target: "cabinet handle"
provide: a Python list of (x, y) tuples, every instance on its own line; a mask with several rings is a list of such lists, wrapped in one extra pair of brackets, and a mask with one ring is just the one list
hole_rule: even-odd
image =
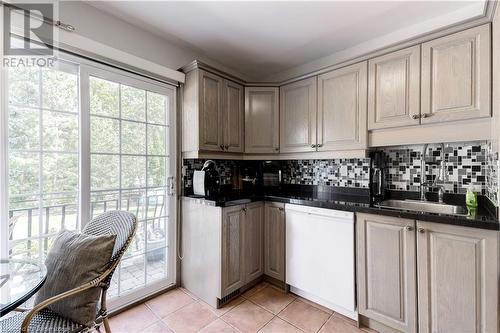
[(247, 211), (247, 207), (246, 209), (245, 207), (241, 209), (242, 211), (246, 213)]
[(423, 113), (421, 117), (423, 118), (427, 118), (431, 116), (433, 114), (429, 113)]
[(279, 151), (279, 148), (277, 147), (275, 147), (275, 151)]
[(413, 231), (413, 227), (411, 226), (407, 226), (404, 228), (408, 231)]
[(319, 148), (323, 146), (323, 144), (317, 144), (316, 146)]
[(312, 143), (311, 148), (315, 148), (318, 146), (315, 144), (313, 144)]
[(278, 207), (279, 211), (284, 211), (284, 208), (280, 207), (279, 208)]
[(227, 151), (229, 147), (229, 145), (226, 145), (224, 147)]
[(224, 145), (221, 144), (219, 147), (222, 149), (220, 150), (224, 150)]
[(416, 114), (412, 114), (411, 117), (413, 119), (417, 119), (421, 116), (417, 114)]
[(421, 228), (418, 228), (418, 232), (421, 233), (425, 233), (425, 229)]

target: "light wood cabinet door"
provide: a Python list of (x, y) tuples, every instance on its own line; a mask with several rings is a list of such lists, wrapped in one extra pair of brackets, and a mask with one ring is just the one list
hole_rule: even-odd
[(318, 108), (317, 123), (318, 151), (357, 149), (364, 149), (367, 145), (367, 131), (366, 116), (367, 108), (367, 62), (362, 62), (323, 74), (318, 77)]
[(223, 100), (223, 84), (224, 80), (220, 77), (202, 70), (199, 71), (199, 115), (200, 119), (199, 123), (200, 147), (198, 147), (202, 150), (217, 151), (222, 151), (221, 145), (223, 145), (223, 126), (222, 122)]
[(490, 32), (490, 25), (486, 24), (422, 44), (422, 89), (421, 124), (432, 123), (490, 116), (491, 65)]
[(223, 297), (244, 285), (244, 266), (243, 261), (244, 257), (243, 253), (244, 237), (243, 231), (244, 225), (244, 206), (235, 206), (223, 209), (222, 224), (221, 275), (221, 294)]
[(244, 149), (244, 108), (243, 104), (244, 98), (244, 90), (243, 86), (234, 82), (228, 80), (224, 80), (224, 87), (223, 94), (224, 98), (223, 121), (224, 151), (241, 153)]
[(254, 280), (263, 274), (263, 237), (264, 215), (264, 204), (261, 202), (255, 202), (257, 203), (247, 204), (245, 208), (244, 235), (244, 250), (245, 276), (244, 282), (247, 283)]
[(285, 224), (284, 203), (279, 203), (265, 202), (264, 235), (264, 274), (283, 282), (285, 281)]
[(413, 333), (417, 331), (416, 276), (415, 229), (415, 221), (384, 216), (363, 214), (356, 214), (357, 220), (357, 249), (358, 299), (359, 313), (367, 317), (400, 331)]
[(498, 304), (498, 232), (496, 231), (417, 221), (418, 285), (419, 332), (423, 333), (432, 332), (497, 332)]
[(279, 88), (273, 87), (245, 87), (245, 153), (279, 153)]
[(369, 64), (368, 125), (368, 130), (421, 124), (420, 123), (420, 45), (394, 52), (369, 60)]
[(302, 80), (280, 87), (280, 152), (284, 153), (316, 151), (316, 146), (317, 140), (316, 135), (317, 119), (317, 77)]

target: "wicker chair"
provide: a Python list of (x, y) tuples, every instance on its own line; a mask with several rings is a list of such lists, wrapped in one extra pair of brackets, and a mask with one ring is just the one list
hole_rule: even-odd
[[(106, 270), (101, 276), (85, 284), (48, 299), (42, 302), (29, 311), (19, 313), (0, 321), (0, 332), (4, 333), (33, 332), (53, 333), (70, 332), (86, 332), (93, 328), (99, 329), (102, 324), (103, 324), (107, 333), (111, 332), (109, 325), (106, 304), (106, 294), (110, 284), (112, 276), (121, 258), (132, 239), (137, 226), (137, 220), (135, 216), (129, 212), (119, 211), (110, 211), (100, 215), (88, 223), (83, 230), (83, 234), (96, 235), (117, 235), (112, 257)], [(101, 288), (101, 296), (99, 304), (99, 308), (93, 326), (89, 327), (81, 325), (60, 316), (48, 309), (47, 306), (51, 304), (91, 288)]]

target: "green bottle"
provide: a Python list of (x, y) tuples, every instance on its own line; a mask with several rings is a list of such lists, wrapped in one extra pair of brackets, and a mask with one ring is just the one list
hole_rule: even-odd
[(478, 206), (477, 195), (475, 191), (474, 193), (474, 189), (473, 186), (469, 186), (467, 190), (466, 197), (466, 204), (468, 211), (469, 215), (475, 215)]

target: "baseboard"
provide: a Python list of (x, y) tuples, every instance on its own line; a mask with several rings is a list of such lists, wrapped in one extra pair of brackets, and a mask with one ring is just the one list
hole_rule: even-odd
[(317, 296), (292, 286), (290, 286), (290, 292), (291, 292), (304, 298), (323, 306), (347, 317), (356, 321), (358, 321), (358, 312), (349, 310), (342, 307), (329, 301), (323, 299)]

